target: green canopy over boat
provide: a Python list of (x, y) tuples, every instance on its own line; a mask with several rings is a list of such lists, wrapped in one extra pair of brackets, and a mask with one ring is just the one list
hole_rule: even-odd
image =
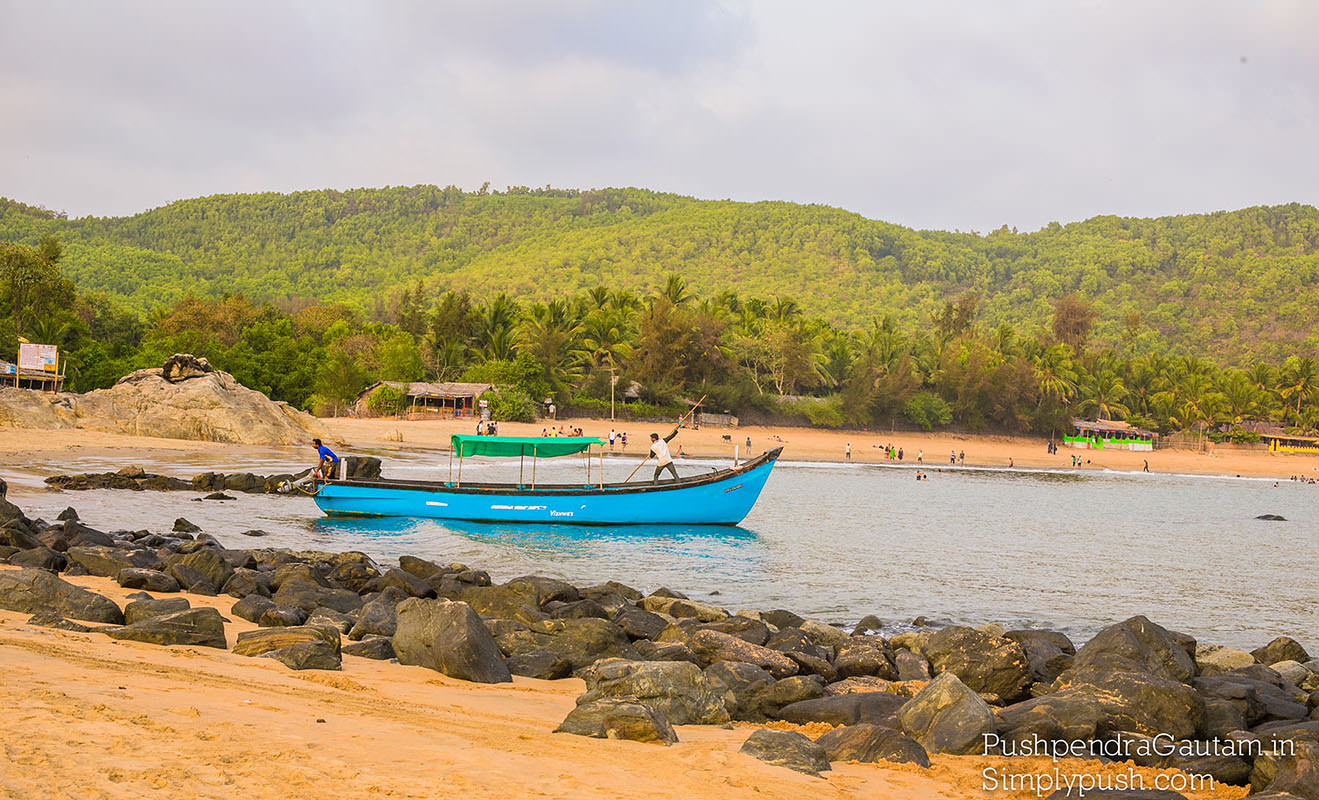
[(597, 437), (529, 437), (461, 435), (455, 434), (450, 437), (454, 453), (460, 457), (478, 456), (507, 457), (532, 456), (538, 458), (556, 457), (584, 452), (593, 445), (603, 445), (603, 441)]

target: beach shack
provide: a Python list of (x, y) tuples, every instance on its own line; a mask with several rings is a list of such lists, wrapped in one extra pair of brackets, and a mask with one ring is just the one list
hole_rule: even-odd
[(1260, 438), (1266, 445), (1269, 452), (1276, 453), (1319, 453), (1319, 437), (1298, 435), (1283, 433), (1261, 433)]
[(360, 415), (369, 415), (368, 399), (379, 386), (389, 386), (402, 391), (404, 395), (402, 411), (408, 419), (443, 418), (470, 418), (478, 413), (480, 396), (494, 388), (491, 384), (483, 383), (436, 382), (404, 382), (382, 381), (371, 385), (358, 394), (355, 406)]
[(0, 386), (8, 386), (43, 391), (60, 392), (65, 377), (61, 371), (63, 363), (59, 357), (56, 346), (29, 343), (25, 341), (20, 341), (17, 364), (0, 358)]
[(1064, 443), (1073, 447), (1087, 449), (1124, 449), (1136, 451), (1153, 451), (1158, 438), (1158, 433), (1134, 427), (1124, 421), (1106, 420), (1091, 421), (1072, 418), (1072, 432), (1063, 436)]

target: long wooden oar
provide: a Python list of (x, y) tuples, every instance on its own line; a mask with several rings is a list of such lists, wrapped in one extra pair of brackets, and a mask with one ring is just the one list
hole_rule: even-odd
[[(702, 398), (685, 414), (679, 418), (678, 424), (674, 427), (676, 432), (684, 420), (698, 408), (709, 395), (702, 395)], [(651, 457), (652, 453), (648, 452), (647, 456), (643, 460), (629, 475), (623, 483), (629, 482), (634, 475), (639, 471), (641, 467), (645, 465)]]

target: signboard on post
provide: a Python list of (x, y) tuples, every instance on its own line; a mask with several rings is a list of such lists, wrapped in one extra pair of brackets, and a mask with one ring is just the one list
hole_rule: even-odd
[(40, 344), (20, 343), (18, 367), (22, 369), (34, 370), (52, 373), (56, 373), (58, 361), (57, 346)]

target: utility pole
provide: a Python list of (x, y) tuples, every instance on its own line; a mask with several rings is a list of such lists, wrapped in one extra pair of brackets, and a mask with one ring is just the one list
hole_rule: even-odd
[(611, 422), (615, 422), (615, 389), (617, 381), (617, 376), (612, 362), (610, 368), (611, 378)]

